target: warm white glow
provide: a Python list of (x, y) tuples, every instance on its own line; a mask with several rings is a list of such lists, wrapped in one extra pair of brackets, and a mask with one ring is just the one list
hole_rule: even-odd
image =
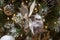
[(7, 20), (9, 20), (9, 17), (7, 17)]
[(40, 6), (41, 6), (41, 4), (37, 4)]
[(43, 22), (45, 22), (45, 19), (43, 19)]
[(46, 29), (48, 26), (45, 26)]
[(54, 24), (57, 24), (57, 22), (54, 22)]
[(28, 2), (27, 0), (26, 3)]
[(16, 14), (13, 14), (13, 16), (16, 16)]

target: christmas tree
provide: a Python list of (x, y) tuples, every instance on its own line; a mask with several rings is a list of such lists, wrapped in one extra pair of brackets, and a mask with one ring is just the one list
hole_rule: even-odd
[(58, 0), (0, 0), (0, 34), (1, 40), (6, 40), (4, 37), (4, 36), (9, 38), (10, 36), (10, 39), (8, 40), (60, 40), (60, 33), (59, 35), (60, 31), (60, 2), (59, 4), (60, 1)]

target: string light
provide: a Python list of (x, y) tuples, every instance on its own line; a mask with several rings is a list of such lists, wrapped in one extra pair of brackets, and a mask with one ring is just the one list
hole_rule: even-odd
[(37, 8), (34, 9), (37, 10)]
[(14, 18), (11, 19), (16, 22), (16, 17)]
[(14, 21), (16, 22), (16, 18)]
[(13, 16), (16, 16), (16, 14), (13, 14)]
[(38, 12), (37, 8), (33, 9), (36, 11), (34, 12)]
[(43, 22), (45, 22), (45, 19), (43, 19)]
[(16, 14), (13, 14), (13, 18), (11, 18), (12, 20), (16, 22)]
[(57, 22), (54, 22), (54, 24), (57, 24)]
[(10, 19), (15, 20), (13, 18)]
[(26, 0), (26, 4), (27, 3), (29, 2)]
[(48, 26), (45, 26), (46, 30)]
[(41, 6), (41, 4), (37, 4), (40, 6)]
[(21, 34), (21, 38), (23, 35), (24, 34)]
[(7, 20), (9, 20), (9, 17), (7, 17)]
[(24, 2), (21, 3), (24, 4)]
[(1, 7), (0, 10), (2, 10)]

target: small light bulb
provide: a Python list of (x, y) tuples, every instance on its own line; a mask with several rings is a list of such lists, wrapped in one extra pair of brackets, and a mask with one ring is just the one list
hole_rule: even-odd
[(1, 7), (0, 10), (2, 10)]
[(37, 4), (40, 6), (41, 6), (41, 4)]
[(12, 18), (11, 18), (12, 20), (14, 19)]
[(16, 16), (16, 14), (13, 14), (13, 16)]
[(23, 36), (21, 33), (21, 38)]
[(46, 30), (48, 26), (45, 26)]
[(27, 0), (26, 3), (28, 2)]
[(7, 20), (9, 20), (9, 17), (7, 17)]
[(57, 24), (55, 21), (54, 24)]
[(13, 20), (16, 22), (16, 19)]
[(22, 2), (22, 6), (24, 3), (25, 2)]
[(45, 19), (43, 19), (43, 22), (45, 22)]
[(16, 22), (16, 18), (11, 18), (12, 20)]
[(34, 9), (37, 10), (37, 8)]

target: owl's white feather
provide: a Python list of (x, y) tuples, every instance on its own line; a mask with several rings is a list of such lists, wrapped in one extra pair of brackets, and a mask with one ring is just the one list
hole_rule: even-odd
[(29, 17), (30, 17), (33, 11), (35, 6), (35, 1), (37, 0), (34, 0), (34, 1), (30, 7)]

